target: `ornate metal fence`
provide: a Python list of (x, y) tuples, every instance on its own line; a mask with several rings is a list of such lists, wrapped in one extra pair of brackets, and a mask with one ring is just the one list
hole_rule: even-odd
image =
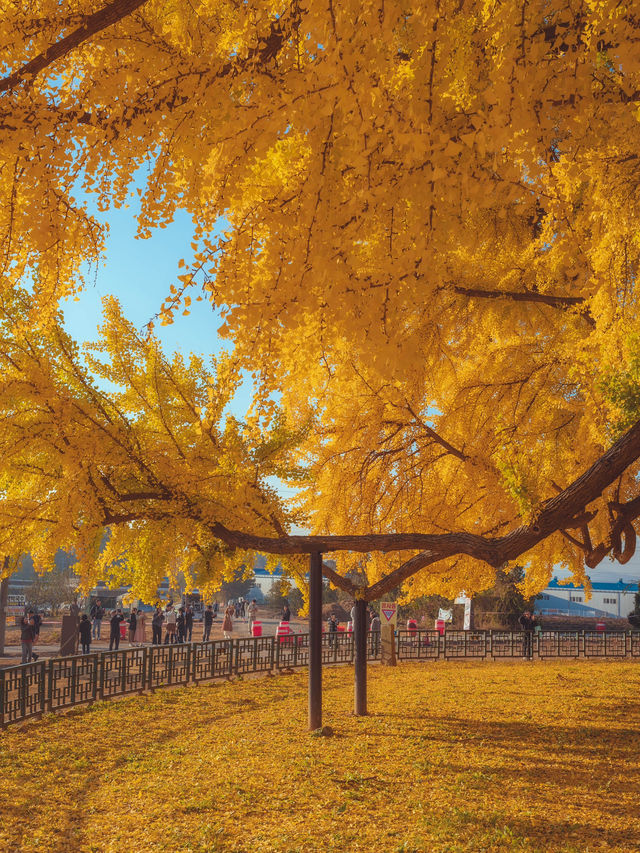
[[(241, 675), (308, 666), (309, 638), (307, 634), (293, 634), (288, 636), (249, 638), (201, 643), (150, 646), (39, 661), (0, 670), (0, 727), (81, 704), (163, 687)], [(396, 650), (399, 659), (409, 661), (502, 659), (524, 657), (539, 659), (566, 658), (640, 659), (640, 632), (546, 631), (534, 634), (500, 631), (447, 631), (442, 636), (436, 631), (409, 630), (396, 633)], [(353, 639), (350, 633), (336, 632), (323, 634), (322, 657), (324, 664), (352, 664), (354, 656)], [(381, 651), (380, 633), (370, 633), (367, 639), (368, 660), (379, 660)]]

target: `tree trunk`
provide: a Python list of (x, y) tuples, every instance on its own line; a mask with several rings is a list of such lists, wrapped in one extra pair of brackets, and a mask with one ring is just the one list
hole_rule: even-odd
[(367, 658), (366, 649), (368, 624), (367, 615), (367, 602), (363, 599), (356, 599), (353, 631), (355, 663), (354, 712), (356, 716), (363, 716), (367, 714)]
[(310, 596), (309, 619), (309, 703), (308, 712), (309, 730), (314, 731), (322, 727), (322, 554), (318, 552), (313, 552), (310, 558)]

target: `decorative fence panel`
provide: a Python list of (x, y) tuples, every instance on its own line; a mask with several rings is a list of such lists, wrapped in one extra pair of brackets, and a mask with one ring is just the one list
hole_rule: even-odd
[[(344, 632), (331, 632), (323, 634), (322, 643), (322, 660), (323, 664), (339, 664), (337, 663), (349, 664), (353, 662), (354, 653), (352, 633)], [(369, 635), (369, 649), (370, 659), (378, 659), (380, 654), (379, 649), (379, 633)]]
[(100, 658), (98, 654), (91, 654), (87, 656), (52, 659), (47, 662), (48, 668), (48, 700), (47, 704), (50, 711), (66, 708), (85, 702), (93, 701), (98, 697), (100, 673)]
[[(0, 728), (47, 712), (61, 710), (77, 705), (165, 686), (180, 685), (226, 677), (307, 666), (309, 661), (309, 635), (292, 634), (284, 637), (245, 638), (201, 643), (135, 647), (116, 651), (54, 659), (0, 669)], [(541, 659), (595, 658), (640, 660), (640, 632), (548, 631), (537, 633), (498, 631), (446, 631), (442, 637), (437, 631), (397, 631), (395, 648), (401, 661), (474, 660), (526, 657)], [(355, 655), (352, 633), (336, 632), (322, 634), (322, 659), (324, 664), (351, 664)], [(369, 661), (381, 659), (380, 633), (370, 632), (366, 642)]]

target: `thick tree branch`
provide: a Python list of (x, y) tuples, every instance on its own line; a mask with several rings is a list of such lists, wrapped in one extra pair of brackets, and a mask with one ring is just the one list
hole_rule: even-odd
[[(564, 309), (584, 305), (585, 301), (584, 297), (556, 295), (526, 291), (513, 291), (487, 290), (479, 288), (470, 288), (459, 286), (454, 286), (453, 291), (459, 294), (474, 298), (493, 299), (504, 299), (521, 302), (546, 304), (552, 307)], [(580, 312), (590, 325), (594, 325), (593, 317), (585, 306)]]
[(349, 579), (341, 576), (325, 562), (322, 563), (322, 574), (336, 587), (351, 595), (355, 595), (357, 588)]
[(64, 56), (99, 32), (118, 22), (129, 15), (144, 4), (148, 0), (116, 0), (100, 10), (86, 17), (82, 25), (8, 76), (0, 80), (0, 93), (13, 89), (23, 82), (31, 82), (38, 73)]
[[(605, 453), (580, 477), (564, 490), (541, 505), (533, 522), (522, 526), (499, 538), (489, 538), (465, 532), (442, 534), (376, 534), (345, 536), (291, 536), (284, 538), (258, 536), (228, 529), (218, 523), (209, 526), (213, 534), (231, 547), (248, 548), (269, 553), (290, 554), (347, 550), (364, 553), (371, 551), (392, 551), (421, 549), (424, 553), (417, 555), (367, 591), (366, 600), (371, 600), (393, 588), (426, 565), (457, 554), (465, 554), (495, 567), (518, 557), (555, 532), (583, 522), (585, 507), (599, 497), (640, 455), (640, 420)], [(629, 503), (630, 511), (640, 510), (640, 498)], [(624, 514), (625, 523), (630, 519)]]

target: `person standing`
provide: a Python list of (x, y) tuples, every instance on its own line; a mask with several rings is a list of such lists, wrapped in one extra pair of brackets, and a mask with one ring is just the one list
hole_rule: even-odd
[(113, 612), (110, 621), (110, 632), (109, 651), (115, 650), (119, 650), (120, 634), (120, 624), (124, 621), (125, 617), (122, 613), (120, 608), (119, 608)]
[(287, 600), (285, 599), (282, 610), (282, 621), (289, 622), (291, 617), (291, 612), (289, 604)]
[(248, 631), (250, 637), (253, 633), (253, 623), (257, 617), (258, 609), (255, 597), (248, 606), (247, 610), (248, 614)]
[(523, 657), (529, 659), (532, 657), (533, 633), (536, 623), (535, 617), (532, 616), (531, 612), (527, 610), (520, 616), (518, 620), (523, 632)]
[(90, 616), (92, 620), (92, 635), (93, 639), (100, 640), (102, 619), (104, 618), (104, 609), (101, 604), (101, 600), (98, 598), (90, 610)]
[(164, 643), (175, 643), (176, 639), (176, 613), (171, 602), (167, 606), (165, 612), (166, 633)]
[(128, 632), (129, 644), (133, 645), (135, 641), (135, 635), (137, 624), (137, 610), (134, 606), (131, 611), (128, 622)]
[(233, 622), (232, 618), (234, 614), (234, 609), (233, 605), (229, 605), (226, 610), (225, 613), (222, 626), (223, 633), (225, 640), (232, 640)]
[(336, 615), (332, 612), (329, 616), (328, 620), (327, 625), (329, 636), (329, 642), (330, 648), (335, 648), (337, 644), (338, 621)]
[(207, 642), (209, 641), (214, 615), (213, 609), (210, 603), (206, 608), (203, 617), (203, 636), (202, 641)]
[(187, 605), (185, 613), (185, 638), (187, 642), (191, 642), (192, 638), (194, 615), (192, 607), (189, 605)]
[(139, 608), (136, 615), (136, 625), (134, 639), (135, 645), (144, 645), (146, 642), (146, 618), (143, 612)]
[(177, 640), (178, 643), (185, 643), (185, 638), (186, 626), (184, 608), (180, 607), (176, 618)]
[(22, 664), (30, 663), (32, 661), (33, 647), (35, 636), (35, 621), (33, 617), (33, 610), (29, 610), (22, 618), (20, 623), (21, 631), (22, 659)]
[(42, 618), (38, 612), (34, 611), (34, 644), (39, 640), (40, 630), (42, 622)]
[(85, 612), (81, 616), (79, 627), (79, 634), (82, 652), (83, 655), (90, 653), (90, 649), (92, 634), (92, 626)]
[(219, 611), (219, 602), (216, 600), (213, 605), (213, 609), (214, 619), (218, 617), (217, 616)]
[(162, 643), (162, 625), (164, 621), (164, 615), (160, 607), (157, 605), (152, 618), (152, 639), (153, 645), (158, 645)]
[(373, 656), (377, 656), (378, 651), (380, 647), (381, 625), (381, 621), (377, 612), (373, 611), (370, 626), (371, 652)]

